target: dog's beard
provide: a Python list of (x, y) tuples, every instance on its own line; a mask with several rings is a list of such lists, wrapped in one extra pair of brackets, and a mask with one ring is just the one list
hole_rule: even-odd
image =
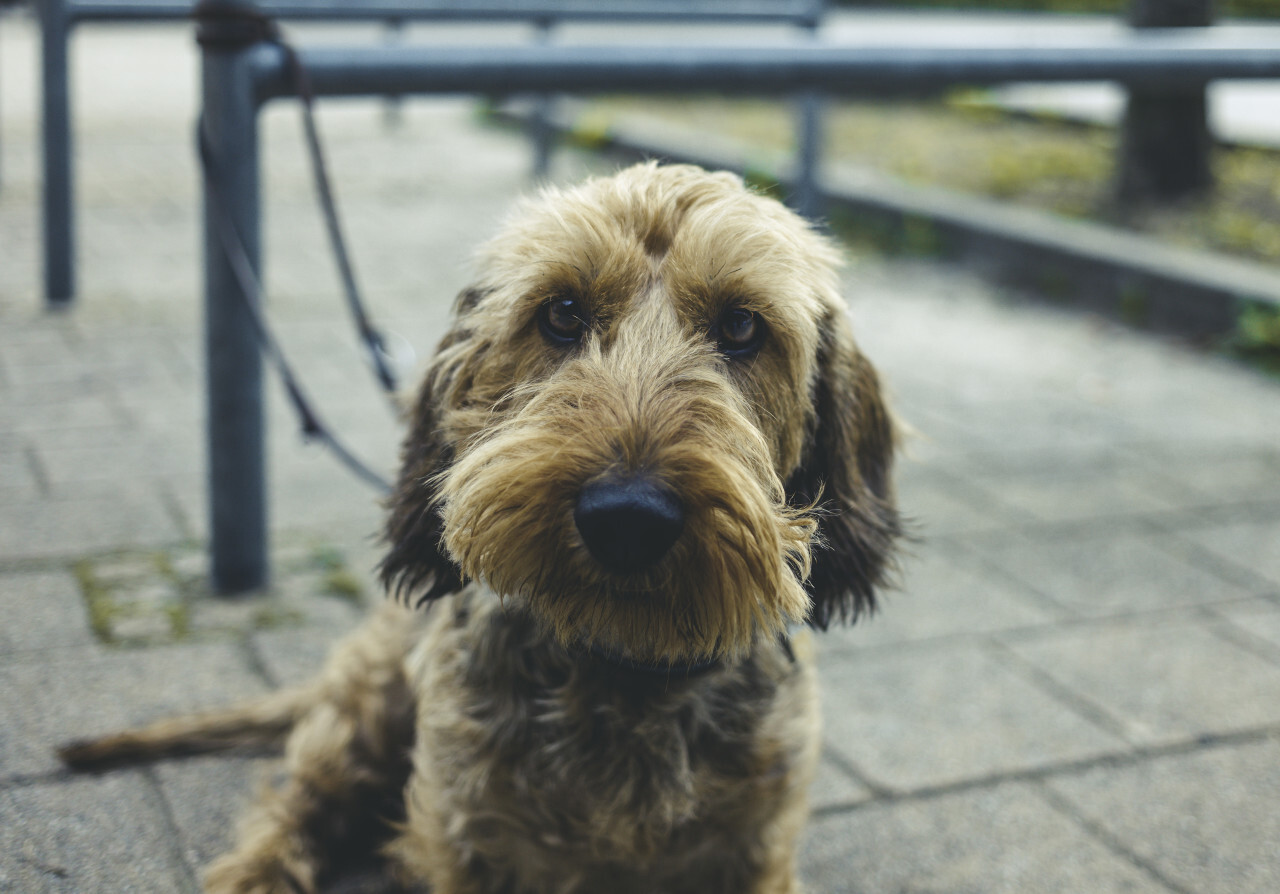
[[(669, 662), (742, 656), (759, 636), (775, 635), (805, 616), (809, 602), (803, 587), (815, 524), (805, 510), (787, 507), (763, 437), (723, 394), (700, 394), (686, 376), (680, 388), (658, 389), (637, 403), (603, 385), (597, 375), (590, 390), (568, 384), (540, 392), (512, 418), (464, 450), (440, 482), (444, 545), (467, 577), (482, 580), (503, 598), (519, 598), (563, 645), (586, 645), (642, 661)], [(684, 532), (666, 555), (649, 569), (624, 575), (607, 570), (591, 556), (574, 523), (574, 508), (585, 483), (619, 471), (642, 472), (679, 496), (685, 511)], [(724, 390), (706, 376), (703, 382), (711, 391)]]

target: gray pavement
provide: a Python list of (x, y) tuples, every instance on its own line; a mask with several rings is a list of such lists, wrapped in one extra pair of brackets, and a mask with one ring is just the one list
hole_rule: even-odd
[[(1280, 383), (1212, 356), (1037, 305), (955, 268), (853, 253), (845, 284), (863, 346), (883, 371), (901, 417), (915, 430), (900, 469), (901, 504), (917, 525), (901, 588), (874, 620), (822, 639), (826, 749), (802, 866), (813, 892), (1275, 892), (1280, 885)], [(73, 313), (45, 315), (39, 303), (34, 32), (22, 19), (0, 20), (4, 177), (0, 198), (0, 892), (190, 892), (268, 760), (212, 757), (78, 778), (57, 768), (52, 744), (194, 706), (216, 705), (305, 677), (377, 593), (371, 576), (379, 511), (372, 496), (317, 449), (301, 444), (273, 386), (270, 413), (274, 590), (260, 599), (225, 604), (203, 594), (204, 515), (198, 245), (191, 138), (194, 56), (181, 28), (87, 29), (75, 39), (82, 297)], [(452, 296), (466, 281), (467, 255), (526, 184), (528, 149), (512, 135), (478, 126), (467, 102), (409, 103), (400, 126), (387, 130), (377, 104), (335, 104), (321, 113), (356, 259), (375, 313), (420, 358), (433, 346)], [(399, 432), (365, 374), (344, 317), (301, 154), (296, 115), (283, 105), (266, 116), (266, 237), (271, 313), (324, 413), (375, 466), (391, 469)], [(596, 163), (562, 156), (556, 175), (573, 178)]]

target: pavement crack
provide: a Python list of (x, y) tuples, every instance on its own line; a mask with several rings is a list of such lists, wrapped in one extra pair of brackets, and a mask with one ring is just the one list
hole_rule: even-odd
[(147, 784), (146, 789), (151, 793), (158, 811), (169, 833), (166, 837), (171, 856), (180, 871), (185, 894), (199, 894), (201, 889), (195, 868), (191, 864), (187, 857), (183, 846), (181, 829), (155, 767), (145, 767), (140, 773)]
[(29, 444), (23, 448), (23, 453), (26, 464), (39, 492), (42, 497), (50, 497), (52, 489), (48, 472), (35, 447)]
[(894, 794), (893, 790), (872, 779), (854, 762), (830, 746), (823, 745), (823, 758), (841, 772), (852, 779), (872, 793), (874, 798), (881, 799), (891, 798)]
[(1272, 740), (1280, 740), (1280, 724), (1226, 733), (1200, 735), (1192, 738), (1162, 745), (1135, 748), (1126, 752), (1111, 752), (1091, 757), (1029, 768), (1006, 771), (906, 790), (892, 790), (876, 785), (877, 797), (857, 803), (816, 808), (811, 813), (817, 818), (856, 812), (869, 808), (911, 802), (924, 802), (956, 794), (995, 788), (1009, 783), (1036, 783), (1061, 777), (1067, 777), (1101, 769), (1122, 769), (1157, 759)]
[(1151, 862), (1127, 846), (1104, 826), (1080, 813), (1071, 802), (1054, 791), (1041, 779), (1034, 786), (1036, 793), (1054, 810), (1083, 829), (1086, 833), (1108, 850), (1175, 894), (1195, 894), (1195, 892), (1170, 878)]
[(20, 862), (32, 867), (42, 874), (53, 876), (60, 879), (70, 878), (70, 871), (67, 867), (47, 862), (30, 853), (28, 848), (28, 852), (18, 854), (16, 859)]
[(1050, 674), (1023, 657), (999, 639), (991, 638), (986, 641), (984, 651), (994, 660), (1020, 676), (1032, 685), (1067, 707), (1103, 731), (1125, 742), (1131, 742), (1130, 732), (1123, 720), (1114, 716), (1106, 708), (1064, 685)]

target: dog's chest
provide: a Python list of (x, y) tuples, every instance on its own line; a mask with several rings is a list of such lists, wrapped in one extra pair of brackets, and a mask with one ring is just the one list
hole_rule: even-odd
[(569, 655), (544, 640), (530, 620), (472, 605), (449, 622), (438, 622), (432, 644), (417, 660), (428, 697), (420, 706), (416, 765), (429, 784), (422, 786), (451, 817), (462, 848), (491, 860), (507, 860), (536, 875), (538, 866), (574, 865), (610, 874), (610, 868), (696, 865), (722, 842), (760, 825), (791, 783), (796, 756), (772, 734), (782, 704), (777, 678), (756, 663), (684, 681), (649, 678)]

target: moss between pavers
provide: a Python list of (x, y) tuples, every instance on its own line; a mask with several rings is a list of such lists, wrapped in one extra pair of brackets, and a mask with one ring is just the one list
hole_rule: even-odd
[(120, 551), (86, 557), (74, 562), (71, 569), (80, 586), (90, 627), (99, 642), (116, 647), (146, 647), (304, 624), (313, 617), (328, 615), (333, 604), (359, 607), (365, 604), (365, 591), (358, 577), (349, 570), (342, 552), (329, 545), (285, 546), (274, 557), (275, 583), (263, 592), (236, 598), (215, 597), (208, 589), (202, 546), (184, 545), (161, 551)]

